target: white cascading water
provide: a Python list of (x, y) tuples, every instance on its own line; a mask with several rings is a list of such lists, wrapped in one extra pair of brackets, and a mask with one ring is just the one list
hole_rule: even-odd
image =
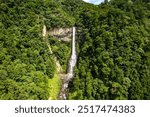
[(73, 70), (76, 63), (77, 58), (75, 46), (75, 27), (73, 27), (73, 31), (72, 42), (72, 50), (71, 57), (69, 61), (68, 72), (66, 77), (63, 82), (61, 91), (59, 97), (61, 99), (66, 99), (67, 98), (66, 95), (66, 91), (68, 87), (68, 84), (72, 77), (73, 77), (74, 71)]
[(76, 55), (75, 42), (75, 27), (73, 27), (73, 33), (72, 46), (72, 53), (69, 63), (69, 67), (67, 76), (67, 80), (70, 80), (73, 76), (73, 70), (76, 63), (76, 59), (77, 59)]

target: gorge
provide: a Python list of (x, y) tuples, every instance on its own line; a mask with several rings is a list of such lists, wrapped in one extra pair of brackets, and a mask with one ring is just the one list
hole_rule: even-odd
[[(58, 94), (58, 99), (64, 100), (67, 99), (67, 90), (69, 82), (73, 76), (74, 74), (74, 70), (73, 70), (76, 63), (77, 57), (76, 53), (75, 40), (75, 35), (76, 29), (74, 26), (71, 30), (71, 28), (65, 29), (59, 28), (61, 29), (56, 29), (49, 31), (47, 31), (45, 24), (43, 27), (43, 38), (47, 44), (48, 47), (51, 54), (53, 54), (53, 52), (52, 52), (50, 44), (48, 42), (47, 35), (50, 35), (62, 41), (66, 41), (70, 40), (72, 42), (71, 45), (71, 54), (70, 59), (67, 66), (69, 67), (67, 67), (67, 71), (66, 75), (65, 73), (59, 73), (63, 70), (61, 70), (61, 64), (60, 66), (59, 62), (55, 56), (54, 59), (55, 57), (55, 61), (57, 68), (57, 69), (59, 76), (62, 81), (62, 83), (59, 95)], [(66, 35), (64, 36), (61, 35)], [(57, 37), (62, 37), (60, 38)], [(72, 36), (72, 40), (71, 38)]]

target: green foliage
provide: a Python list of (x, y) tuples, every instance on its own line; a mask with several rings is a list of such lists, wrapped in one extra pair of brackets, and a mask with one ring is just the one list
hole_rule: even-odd
[(61, 27), (70, 27), (74, 25), (74, 19), (71, 17), (65, 12), (63, 10), (60, 3), (58, 2), (53, 1), (55, 0), (49, 0), (51, 1), (46, 1), (43, 7), (45, 8), (43, 9), (47, 11), (44, 12), (44, 23), (46, 24), (47, 28), (47, 29), (51, 29), (55, 27), (55, 28), (58, 27), (58, 28)]
[(1, 69), (0, 72), (0, 88), (1, 90), (0, 95), (0, 99), (48, 99), (49, 94), (48, 91), (48, 86), (47, 82), (48, 80), (48, 76), (44, 75), (43, 72), (39, 71), (35, 71), (35, 70), (34, 66), (30, 64), (30, 65), (23, 63), (19, 60), (14, 60), (16, 61), (12, 62), (4, 68), (2, 66), (0, 69)]
[(56, 100), (60, 91), (61, 85), (61, 81), (59, 77), (57, 72), (53, 75), (55, 76), (51, 79), (49, 79), (49, 85), (50, 91), (50, 95), (49, 99), (52, 100)]
[[(75, 77), (69, 90), (69, 99), (94, 99), (98, 100), (109, 99), (150, 99), (150, 33), (150, 4), (149, 0), (111, 0), (109, 3), (107, 0), (103, 3), (95, 6), (91, 4), (85, 3), (81, 0), (25, 0), (1, 0), (0, 3), (0, 99), (47, 99), (50, 97), (56, 99), (59, 89), (59, 85), (60, 83), (58, 79), (54, 74), (56, 74), (56, 67), (53, 56), (49, 51), (46, 42), (44, 42), (41, 32), (44, 23), (49, 30), (54, 28), (65, 27), (71, 27), (74, 25), (77, 27), (78, 59), (75, 71)], [(65, 71), (70, 53), (70, 43), (66, 43), (57, 40), (51, 37), (48, 37), (49, 42), (55, 55)], [(55, 89), (51, 87), (57, 87)]]
[[(58, 18), (62, 21), (63, 25), (59, 22), (48, 25), (50, 27), (58, 26), (70, 26), (72, 21), (63, 11), (61, 11), (61, 7), (59, 3), (58, 4), (54, 1), (29, 0), (25, 1), (19, 0), (16, 1), (9, 0), (5, 1), (1, 1), (0, 4), (0, 62), (0, 99), (48, 99), (51, 94), (49, 92), (49, 88), (48, 79), (53, 78), (56, 70), (56, 66), (53, 57), (50, 53), (48, 48), (46, 44), (41, 36), (41, 32), (43, 25), (43, 19), (45, 20), (53, 16), (55, 11), (60, 12), (60, 17), (64, 15), (63, 20), (58, 17), (57, 15), (54, 19)], [(48, 18), (46, 13), (51, 12)], [(50, 22), (54, 22), (53, 20)], [(70, 20), (70, 22), (67, 21)], [(64, 20), (67, 19), (69, 20)]]
[(129, 0), (111, 0), (110, 2), (106, 2), (97, 6), (90, 7), (92, 5), (87, 4), (83, 7), (79, 14), (79, 22), (77, 22), (80, 27), (82, 34), (78, 36), (79, 47), (78, 60), (77, 64), (76, 69), (78, 69), (75, 74), (75, 78), (73, 86), (70, 90), (69, 99), (150, 99), (150, 88), (149, 84), (150, 80), (150, 50), (149, 48), (150, 36), (149, 32), (150, 26), (148, 1), (137, 0), (133, 1)]
[(70, 55), (70, 51), (71, 45), (70, 47), (71, 43), (69, 42), (65, 42), (55, 38), (51, 37), (48, 38), (48, 39), (51, 46), (53, 52), (55, 56), (56, 56), (60, 63), (64, 71), (68, 70), (67, 69), (68, 59), (69, 61)]

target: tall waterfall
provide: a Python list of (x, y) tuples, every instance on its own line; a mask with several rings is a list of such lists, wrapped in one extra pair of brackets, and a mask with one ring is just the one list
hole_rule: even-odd
[(77, 59), (76, 55), (75, 42), (75, 27), (73, 27), (73, 32), (72, 45), (72, 52), (71, 57), (69, 62), (69, 66), (68, 73), (67, 80), (70, 80), (73, 76), (73, 70), (76, 63), (76, 59)]
[(73, 30), (72, 34), (73, 32), (72, 37), (72, 50), (71, 57), (69, 61), (68, 69), (67, 73), (66, 78), (64, 78), (61, 90), (59, 95), (59, 99), (65, 99), (68, 97), (66, 95), (69, 81), (70, 81), (73, 76), (74, 72), (73, 70), (76, 63), (77, 58), (75, 44), (75, 34), (76, 30), (74, 26), (73, 29)]

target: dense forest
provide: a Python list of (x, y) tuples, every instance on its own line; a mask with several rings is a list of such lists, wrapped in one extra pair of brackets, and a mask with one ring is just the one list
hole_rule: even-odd
[[(74, 20), (70, 17), (63, 11), (61, 6), (59, 2), (56, 2), (52, 0), (0, 0), (0, 99), (48, 99), (50, 95), (50, 88), (48, 80), (54, 77), (54, 73), (56, 72), (56, 66), (53, 55), (50, 53), (48, 48), (46, 44), (43, 40), (42, 34), (42, 30), (44, 23), (49, 30), (55, 27), (70, 27), (74, 24)], [(60, 45), (57, 44), (59, 49), (61, 45)], [(64, 61), (63, 58), (60, 60)], [(50, 39), (53, 37), (49, 37)], [(63, 46), (66, 47), (68, 46)]]
[(82, 29), (78, 36), (79, 45), (78, 60), (75, 72), (75, 80), (70, 85), (70, 92), (69, 99), (114, 99), (150, 99), (150, 43), (150, 2), (147, 0), (112, 0), (108, 3), (107, 0), (102, 4), (97, 6), (89, 5), (85, 6), (79, 14), (77, 25)]
[(43, 38), (42, 33), (43, 25), (46, 25), (48, 31), (54, 28), (63, 28), (75, 26), (77, 28), (76, 39), (77, 45), (76, 43), (78, 57), (73, 80), (70, 82), (69, 87), (68, 99), (87, 100), (85, 99), (94, 100), (102, 100), (109, 99), (113, 100), (118, 99), (129, 99), (133, 100), (142, 99), (150, 99), (150, 22), (150, 0), (109, 0), (111, 1), (106, 0), (99, 5), (95, 5), (81, 1), (83, 0), (0, 0), (0, 99), (16, 99), (14, 100), (23, 99), (45, 100), (54, 94), (51, 90), (53, 83), (48, 81), (53, 79), (57, 73), (57, 68), (55, 58), (56, 57), (65, 71), (67, 67), (67, 63), (71, 48), (71, 44), (60, 41), (51, 36), (47, 37), (49, 45), (50, 45), (54, 54), (50, 53), (47, 43)]

